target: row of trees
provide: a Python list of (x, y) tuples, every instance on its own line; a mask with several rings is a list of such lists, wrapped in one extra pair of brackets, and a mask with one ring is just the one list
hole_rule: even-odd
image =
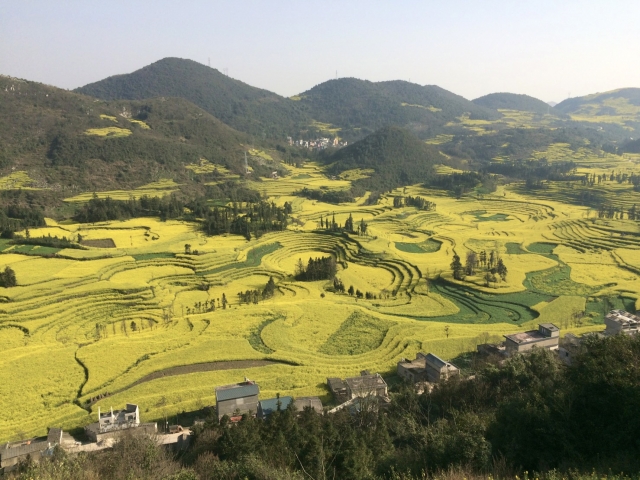
[(421, 210), (428, 210), (426, 211), (436, 210), (436, 204), (423, 198), (419, 196), (414, 197), (410, 196), (395, 196), (393, 200), (393, 204), (394, 208), (401, 208), (404, 206), (413, 206)]
[(359, 235), (367, 235), (368, 225), (363, 219), (363, 217), (359, 223), (355, 224), (351, 213), (343, 225), (343, 226), (336, 222), (335, 218), (335, 214), (333, 214), (331, 219), (320, 216), (320, 228), (326, 230), (336, 232), (343, 231), (351, 233), (356, 233)]
[(239, 303), (254, 304), (258, 304), (260, 300), (264, 300), (270, 298), (275, 294), (276, 286), (275, 282), (272, 275), (261, 293), (258, 289), (251, 290), (247, 290), (243, 292), (238, 292)]
[(232, 209), (215, 207), (206, 211), (202, 225), (202, 229), (209, 235), (216, 235), (230, 233), (242, 235), (248, 240), (254, 237), (259, 238), (262, 234), (272, 231), (281, 231), (286, 229), (292, 209), (291, 204), (286, 202), (282, 208), (271, 202), (261, 201), (257, 203), (246, 204), (244, 207), (235, 203)]
[(91, 223), (140, 217), (151, 216), (158, 216), (163, 220), (181, 217), (184, 213), (185, 203), (178, 199), (177, 195), (172, 195), (164, 197), (150, 197), (145, 195), (138, 198), (131, 198), (125, 201), (112, 199), (108, 197), (103, 199), (99, 198), (94, 194), (93, 198), (84, 204), (76, 213), (74, 217), (75, 220), (82, 223)]

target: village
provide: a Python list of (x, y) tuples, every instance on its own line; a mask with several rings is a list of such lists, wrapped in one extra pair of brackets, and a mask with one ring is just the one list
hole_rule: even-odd
[(293, 140), (293, 138), (288, 135), (287, 140), (289, 145), (298, 147), (303, 148), (319, 150), (323, 150), (329, 147), (338, 148), (344, 147), (348, 145), (348, 141), (341, 141), (338, 136), (332, 139), (325, 137), (320, 137), (313, 140)]
[[(320, 415), (345, 411), (353, 415), (363, 412), (378, 412), (392, 404), (388, 384), (381, 374), (363, 370), (358, 376), (346, 378), (327, 378), (327, 387), (332, 399), (331, 405), (324, 405), (319, 397), (303, 397), (279, 396), (261, 400), (259, 382), (247, 378), (234, 384), (215, 387), (216, 405), (209, 410), (215, 411), (214, 421), (231, 426), (248, 416), (264, 420), (276, 412), (291, 409), (297, 414), (307, 411)], [(35, 461), (52, 455), (57, 446), (71, 454), (98, 451), (109, 448), (123, 435), (135, 433), (152, 436), (160, 444), (177, 451), (186, 449), (191, 441), (192, 429), (205, 424), (204, 419), (195, 419), (191, 428), (162, 421), (159, 429), (157, 422), (142, 422), (138, 404), (126, 404), (123, 409), (103, 412), (98, 407), (97, 422), (84, 426), (84, 435), (75, 437), (57, 427), (50, 427), (47, 436), (8, 443), (0, 447), (0, 474), (10, 472), (29, 459)], [(493, 356), (500, 362), (514, 355), (530, 353), (536, 349), (544, 349), (556, 352), (563, 364), (570, 365), (584, 340), (590, 336), (609, 337), (617, 335), (637, 335), (640, 330), (640, 316), (622, 310), (611, 310), (604, 318), (605, 330), (579, 336), (569, 333), (561, 337), (559, 327), (551, 323), (540, 323), (537, 329), (505, 335), (505, 340), (499, 344), (478, 344), (476, 354), (481, 357)], [(436, 384), (455, 378), (473, 382), (475, 375), (462, 376), (460, 368), (432, 353), (418, 352), (414, 360), (402, 358), (397, 364), (395, 373), (399, 379), (413, 386), (418, 394), (431, 391)]]

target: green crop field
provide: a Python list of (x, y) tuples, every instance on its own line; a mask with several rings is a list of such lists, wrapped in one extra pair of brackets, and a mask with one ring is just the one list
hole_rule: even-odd
[[(260, 384), (262, 397), (318, 395), (329, 401), (326, 377), (357, 375), (362, 369), (385, 374), (393, 370), (399, 358), (413, 357), (417, 351), (430, 351), (448, 360), (475, 349), (480, 342), (548, 322), (575, 333), (602, 329), (602, 317), (608, 308), (635, 308), (640, 294), (640, 229), (636, 221), (595, 218), (589, 207), (567, 202), (567, 191), (555, 187), (533, 197), (517, 184), (499, 188), (493, 195), (456, 199), (440, 191), (411, 186), (386, 193), (374, 206), (366, 203), (367, 194), (352, 203), (334, 205), (293, 195), (303, 187), (341, 190), (372, 172), (357, 170), (337, 178), (325, 175), (317, 164), (308, 163), (301, 167), (290, 167), (290, 176), (247, 183), (278, 205), (291, 202), (295, 222), (284, 231), (268, 233), (248, 241), (237, 235), (206, 237), (193, 222), (144, 218), (89, 224), (47, 222), (47, 227), (30, 229), (30, 236), (83, 237), (89, 246), (80, 250), (14, 244), (4, 239), (0, 245), (0, 270), (11, 265), (19, 285), (0, 289), (0, 406), (6, 413), (0, 420), (0, 441), (45, 433), (48, 426), (77, 427), (94, 420), (97, 409), (118, 408), (128, 402), (138, 403), (146, 421), (215, 404), (215, 386), (249, 377)], [(481, 270), (458, 280), (454, 279), (450, 267), (454, 253), (465, 261), (468, 252), (499, 254), (508, 270), (506, 278), (487, 282)], [(297, 262), (332, 255), (337, 259), (337, 278), (369, 298), (336, 292), (332, 281), (299, 281), (294, 278)], [(172, 180), (161, 180), (130, 191), (96, 192), (97, 196), (124, 199), (146, 195), (165, 195), (179, 188)], [(334, 217), (341, 225), (350, 216), (368, 223), (367, 236), (319, 232), (320, 219)], [(396, 195), (419, 195), (437, 204), (436, 212), (392, 205)], [(271, 276), (277, 284), (273, 297), (254, 303), (242, 303), (239, 293), (254, 290), (262, 291)], [(185, 167), (194, 174), (228, 171), (204, 159)], [(270, 360), (245, 368), (218, 369), (213, 362)], [(620, 203), (634, 201), (613, 184), (602, 188)], [(163, 377), (161, 373), (176, 366), (194, 365), (192, 372)], [(29, 176), (19, 171), (2, 180), (28, 184)], [(88, 201), (94, 192), (87, 192), (66, 200), (74, 204)], [(557, 145), (544, 153), (561, 155), (565, 146)], [(468, 127), (482, 128), (482, 122), (462, 119)], [(269, 152), (251, 151), (252, 156), (268, 160)], [(199, 254), (184, 254), (187, 243)]]

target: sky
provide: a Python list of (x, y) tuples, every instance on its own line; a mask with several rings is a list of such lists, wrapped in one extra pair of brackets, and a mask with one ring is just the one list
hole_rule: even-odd
[(208, 0), (152, 1), (0, 0), (0, 73), (71, 89), (117, 74), (128, 73), (166, 57), (181, 57), (208, 64), (243, 82), (289, 97), (337, 76), (377, 81), (400, 79), (423, 85), (434, 84), (470, 99), (494, 92), (524, 93), (550, 102), (625, 87), (640, 87), (640, 2), (636, 0), (503, 0), (395, 0), (288, 1)]

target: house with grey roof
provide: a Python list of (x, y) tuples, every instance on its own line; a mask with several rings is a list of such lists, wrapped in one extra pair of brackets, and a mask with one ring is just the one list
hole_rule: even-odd
[(505, 335), (505, 345), (506, 355), (510, 356), (516, 353), (524, 353), (529, 351), (534, 348), (543, 348), (551, 350), (557, 350), (559, 342), (560, 329), (555, 325), (551, 323), (543, 323), (538, 325), (538, 329), (534, 330)]
[(431, 353), (426, 354), (418, 352), (415, 360), (402, 359), (397, 365), (397, 372), (400, 377), (412, 383), (428, 382), (433, 383), (447, 380), (452, 377), (459, 374), (459, 369), (451, 363), (446, 361)]
[(611, 310), (605, 317), (605, 329), (604, 334), (608, 336), (618, 335), (616, 334), (636, 335), (640, 329), (640, 317), (623, 310)]
[(240, 419), (243, 414), (256, 415), (258, 411), (258, 406), (259, 386), (251, 380), (245, 379), (245, 381), (240, 383), (222, 386), (216, 388), (216, 404), (218, 419), (220, 421), (225, 414), (230, 417), (232, 421), (236, 421)]
[(124, 409), (114, 411), (112, 407), (109, 412), (101, 413), (99, 406), (98, 409), (98, 422), (90, 424), (85, 427), (85, 433), (92, 441), (97, 442), (110, 438), (115, 438), (123, 431), (136, 428), (141, 433), (153, 434), (157, 432), (157, 423), (141, 423), (138, 405), (132, 404), (126, 404)]

